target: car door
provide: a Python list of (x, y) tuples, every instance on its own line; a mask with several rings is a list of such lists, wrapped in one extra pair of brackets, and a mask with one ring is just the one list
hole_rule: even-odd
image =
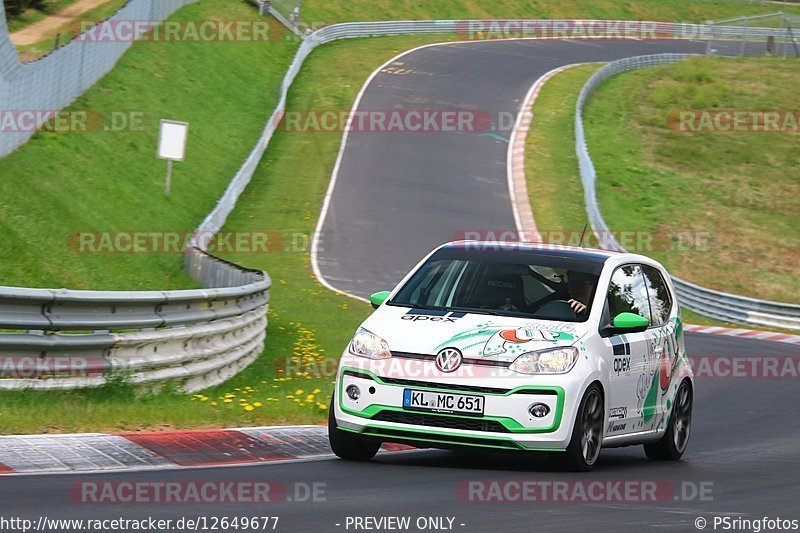
[[(652, 334), (650, 330), (644, 332), (607, 335), (600, 333), (606, 346), (605, 354), (609, 376), (609, 421), (606, 431), (606, 436), (619, 435), (646, 431), (645, 406), (652, 382), (654, 366), (651, 361), (651, 344)], [(648, 291), (640, 264), (628, 264), (616, 268), (611, 277), (607, 293), (604, 311), (600, 326), (600, 331), (611, 325), (614, 317), (623, 312), (638, 314), (652, 323)]]
[(672, 382), (672, 372), (677, 362), (678, 354), (682, 352), (677, 336), (677, 321), (669, 320), (673, 315), (677, 316), (677, 311), (674, 307), (675, 301), (665, 280), (664, 275), (658, 268), (648, 265), (642, 265), (642, 271), (645, 279), (651, 311), (651, 364), (655, 375), (652, 381), (648, 399), (645, 406), (645, 414), (652, 416), (647, 416), (647, 422), (652, 429), (660, 429), (665, 426), (670, 407), (666, 401), (672, 396), (669, 389)]

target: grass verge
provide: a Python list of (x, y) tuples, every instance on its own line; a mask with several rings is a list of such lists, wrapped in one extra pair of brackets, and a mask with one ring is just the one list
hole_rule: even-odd
[[(40, 132), (22, 147), (0, 161), (0, 230), (4, 237), (4, 253), (0, 259), (0, 285), (138, 290), (194, 287), (194, 283), (183, 273), (180, 249), (170, 253), (103, 253), (109, 248), (80, 246), (75, 234), (90, 232), (191, 232), (211, 209), (256, 142), (277, 101), (280, 83), (298, 42), (285, 38), (269, 42), (137, 43), (123, 56), (114, 69), (66, 110), (78, 114), (86, 112), (86, 131)], [(190, 122), (186, 161), (175, 163), (171, 197), (164, 196), (165, 161), (156, 158), (158, 127), (161, 118)], [(179, 10), (172, 19), (261, 20), (255, 9), (242, 2), (205, 0)]]
[[(778, 11), (759, 2), (747, 0), (638, 0), (634, 2), (621, 2), (617, 0), (564, 0), (557, 2), (550, 0), (507, 0), (500, 2), (496, 0), (438, 0), (434, 2), (422, 2), (418, 0), (352, 0), (333, 2), (329, 0), (305, 0), (302, 4), (302, 18), (307, 21), (343, 22), (352, 21), (413, 19), (518, 18), (582, 18), (638, 20), (659, 20), (703, 23), (711, 19), (722, 19)], [(789, 13), (800, 14), (800, 7), (781, 5), (780, 9)]]
[[(224, 230), (229, 231), (268, 231), (284, 236), (287, 247), (273, 253), (230, 255), (226, 257), (249, 266), (268, 270), (273, 279), (266, 350), (256, 362), (226, 383), (193, 396), (178, 394), (166, 388), (153, 396), (137, 397), (133, 388), (122, 383), (96, 390), (73, 392), (34, 392), (0, 393), (0, 433), (62, 432), (247, 426), (288, 423), (324, 423), (336, 365), (341, 352), (359, 323), (371, 312), (369, 306), (323, 288), (312, 275), (305, 243), (313, 231), (341, 140), (340, 133), (294, 133), (278, 131), (269, 150)], [(423, 36), (349, 40), (323, 46), (311, 56), (298, 77), (288, 100), (289, 109), (330, 109), (348, 110), (365, 79), (375, 68), (399, 52), (427, 42), (442, 41), (442, 36)], [(290, 247), (292, 237), (297, 237), (298, 248)]]
[(800, 194), (796, 171), (800, 158), (797, 149), (797, 135), (783, 132), (685, 133), (669, 128), (670, 117), (681, 110), (793, 110), (796, 106), (796, 88), (800, 75), (800, 61), (771, 58), (703, 58), (616, 76), (601, 86), (587, 108), (587, 138), (598, 171), (598, 195), (602, 212), (610, 228), (648, 232), (654, 236), (651, 255), (665, 264), (675, 275), (710, 288), (768, 300), (800, 302), (800, 279), (795, 268), (800, 258), (800, 235), (796, 232), (800, 209), (796, 200)]
[[(546, 240), (578, 245), (575, 235), (580, 236), (582, 229), (588, 221), (584, 206), (583, 189), (578, 172), (578, 163), (574, 147), (574, 111), (578, 93), (589, 77), (600, 65), (587, 65), (571, 68), (556, 75), (545, 84), (535, 102), (533, 109), (534, 116), (526, 141), (525, 166), (527, 184), (531, 205), (538, 228)], [(564, 239), (559, 239), (563, 233)]]

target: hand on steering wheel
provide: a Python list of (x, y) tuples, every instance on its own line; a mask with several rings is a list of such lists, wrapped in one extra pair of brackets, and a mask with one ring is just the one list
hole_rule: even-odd
[(576, 314), (580, 314), (587, 310), (587, 306), (579, 301), (574, 299), (570, 299), (567, 303), (568, 303), (570, 307)]

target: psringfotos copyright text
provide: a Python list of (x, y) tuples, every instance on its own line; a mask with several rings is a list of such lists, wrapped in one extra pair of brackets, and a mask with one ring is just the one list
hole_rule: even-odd
[(714, 516), (713, 518), (697, 517), (694, 523), (696, 529), (701, 530), (724, 531), (745, 531), (755, 533), (759, 533), (763, 531), (797, 531), (800, 527), (800, 521), (797, 519), (787, 519), (779, 517), (772, 518), (770, 517), (752, 518), (723, 516)]

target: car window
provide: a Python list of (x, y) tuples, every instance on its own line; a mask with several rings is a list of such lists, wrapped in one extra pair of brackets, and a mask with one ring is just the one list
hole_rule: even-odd
[[(419, 268), (388, 304), (421, 307), (452, 308), (471, 312), (581, 322), (588, 318), (588, 308), (594, 295), (599, 275), (592, 268), (582, 269), (580, 263), (572, 262), (569, 269), (534, 263), (536, 257), (531, 257), (531, 262), (493, 260), (465, 252), (459, 257), (452, 257), (452, 251), (446, 259), (432, 258)], [(572, 298), (588, 306), (585, 310), (576, 313), (568, 303)]]
[(462, 261), (440, 261), (431, 264), (413, 290), (412, 297), (422, 305), (444, 305), (443, 302), (451, 296), (451, 292), (453, 285), (452, 280), (464, 269), (465, 263)]
[(672, 298), (668, 287), (661, 273), (657, 268), (647, 265), (642, 265), (642, 269), (648, 291), (650, 306), (653, 319), (652, 325), (662, 325), (666, 323), (669, 318), (672, 306)]
[(624, 312), (633, 313), (643, 317), (652, 323), (648, 293), (641, 267), (637, 265), (626, 265), (616, 269), (612, 275), (607, 296), (607, 312), (604, 317), (606, 324), (610, 324), (617, 315)]

